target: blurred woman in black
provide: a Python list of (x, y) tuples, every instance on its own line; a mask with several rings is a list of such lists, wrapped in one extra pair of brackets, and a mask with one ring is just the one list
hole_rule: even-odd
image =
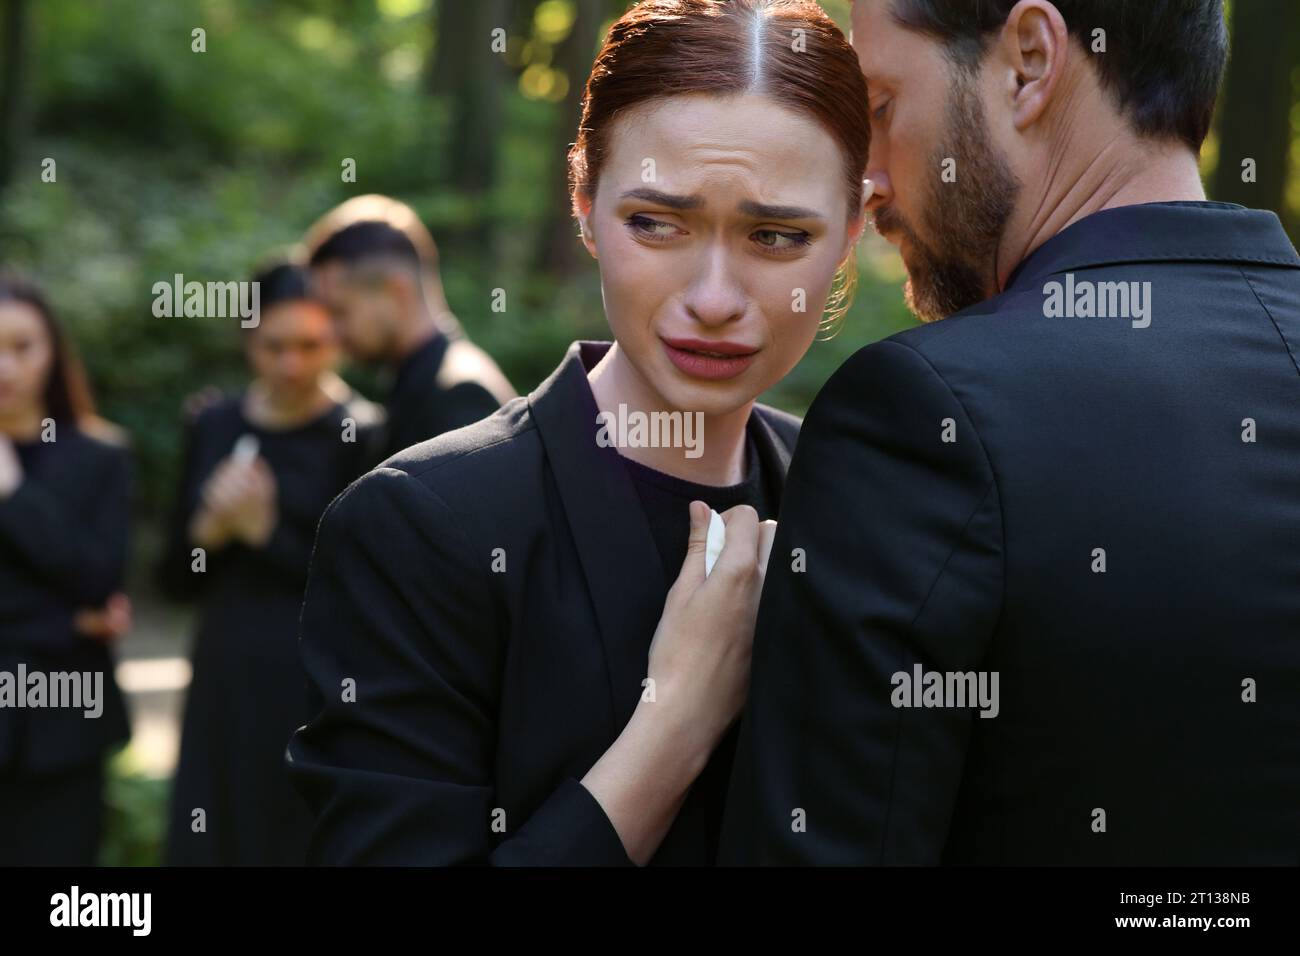
[(306, 270), (284, 263), (259, 274), (260, 322), (246, 334), (246, 355), (255, 377), (243, 392), (206, 407), (190, 425), (180, 489), (160, 577), (168, 592), (200, 600), (199, 625), (168, 830), (167, 863), (175, 865), (291, 865), (303, 863), (311, 816), (288, 783), (283, 757), (288, 736), (306, 719), (307, 691), (297, 652), (297, 622), (316, 525), (328, 502), (367, 466), (379, 434), (382, 412), (354, 394), (333, 371), (339, 351), (328, 311), (308, 295)]
[(36, 288), (19, 280), (0, 280), (0, 865), (95, 865), (101, 831), (104, 757), (109, 750), (129, 738), (129, 727), (109, 645), (130, 626), (130, 606), (120, 591), (127, 557), (131, 468), (121, 433), (96, 416), (85, 375), (48, 304)]

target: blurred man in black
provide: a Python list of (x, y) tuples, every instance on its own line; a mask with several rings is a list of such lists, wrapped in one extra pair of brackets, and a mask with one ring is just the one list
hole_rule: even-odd
[(358, 361), (389, 366), (394, 374), (386, 401), (389, 431), (382, 457), (487, 416), (516, 394), (493, 360), (465, 337), (447, 305), (438, 273), (436, 245), (409, 206), (387, 197), (368, 194), (348, 201), (326, 215), (308, 231), (306, 241), (315, 290), (333, 312), (345, 348)]

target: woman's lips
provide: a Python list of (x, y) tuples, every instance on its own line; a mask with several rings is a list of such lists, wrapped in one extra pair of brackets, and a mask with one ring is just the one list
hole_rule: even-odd
[(740, 375), (751, 365), (757, 354), (758, 350), (750, 346), (727, 342), (712, 342), (690, 339), (662, 339), (667, 356), (679, 370), (692, 377), (710, 380), (726, 380)]

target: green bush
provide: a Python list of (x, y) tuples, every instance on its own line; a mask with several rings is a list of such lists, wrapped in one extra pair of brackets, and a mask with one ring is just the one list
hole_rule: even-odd
[[(31, 4), (35, 46), (30, 62), (33, 128), (0, 206), (0, 262), (40, 280), (72, 331), (91, 375), (102, 412), (132, 433), (138, 463), (140, 518), (156, 523), (172, 494), (179, 461), (180, 406), (184, 396), (205, 383), (234, 388), (245, 379), (236, 320), (153, 317), (153, 284), (181, 273), (188, 279), (223, 281), (246, 277), (269, 250), (288, 246), (326, 209), (357, 192), (387, 192), (415, 206), (440, 242), (447, 299), (471, 335), (493, 354), (521, 393), (530, 390), (555, 366), (570, 340), (607, 336), (595, 264), (585, 260), (577, 276), (560, 279), (536, 272), (535, 254), (560, 158), (536, 147), (554, 141), (560, 105), (526, 99), (513, 87), (506, 97), (498, 187), (481, 201), (445, 186), (449, 103), (424, 91), (418, 77), (396, 80), (381, 67), (394, 52), (424, 56), (428, 10), (397, 19), (369, 5), (280, 4), (235, 6), (222, 0), (181, 0), (152, 6), (146, 19), (132, 0), (106, 0), (95, 4)], [(868, 268), (857, 303), (837, 340), (820, 344), (769, 400), (799, 413), (851, 349), (906, 325), (895, 282), (884, 284)], [(498, 240), (490, 253), (464, 238), (486, 224)], [(207, 53), (190, 52), (190, 31), (199, 24), (207, 30)], [(345, 156), (357, 160), (358, 183), (342, 183), (339, 164)], [(39, 172), (45, 156), (57, 162), (57, 182), (42, 183)], [(508, 312), (491, 312), (492, 289), (508, 290)]]
[(127, 751), (109, 761), (106, 775), (105, 796), (105, 829), (100, 851), (100, 866), (152, 866), (161, 863), (170, 785), (170, 780), (147, 776), (132, 768)]

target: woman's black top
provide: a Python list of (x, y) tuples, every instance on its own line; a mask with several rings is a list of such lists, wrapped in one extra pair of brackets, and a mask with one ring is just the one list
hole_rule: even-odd
[[(253, 424), (243, 412), (242, 393), (207, 407), (187, 428), (179, 492), (172, 513), (166, 550), (159, 565), (159, 581), (174, 598), (202, 598), (205, 614), (220, 615), (255, 595), (301, 595), (317, 524), (328, 503), (375, 458), (382, 438), (382, 410), (359, 397), (345, 404), (335, 404), (309, 422), (287, 429), (269, 429)], [(246, 433), (258, 438), (258, 454), (265, 459), (276, 479), (278, 522), (268, 542), (258, 549), (236, 541), (204, 555), (202, 571), (195, 568), (194, 544), (190, 541), (188, 526), (199, 505), (202, 488), (217, 466), (231, 453), (237, 440)]]
[[(702, 500), (720, 514), (737, 505), (746, 504), (753, 507), (761, 520), (776, 519), (779, 502), (766, 480), (752, 431), (746, 442), (746, 476), (739, 484), (720, 487), (694, 483), (650, 468), (629, 459), (625, 460), (648, 520), (668, 581), (675, 580), (683, 565), (689, 538), (689, 506), (692, 500)], [(715, 859), (720, 834), (719, 830), (737, 741), (738, 727), (734, 724), (719, 742), (709, 763), (692, 786), (692, 798), (701, 805), (707, 832), (704, 863)]]
[(26, 673), (102, 675), (102, 693), (102, 712), (95, 718), (79, 707), (35, 708), (0, 707), (0, 773), (47, 774), (91, 765), (130, 736), (126, 710), (114, 673), (114, 655), (105, 644), (77, 633), (72, 625), (76, 610), (102, 608), (109, 597), (122, 588), (128, 555), (132, 474), (129, 452), (119, 440), (93, 436), (68, 424), (57, 424), (53, 441), (14, 443), (25, 476), (19, 487), (0, 503), (0, 670), (17, 677), (22, 663)]
[[(481, 422), (409, 449), (354, 484), (332, 504), (321, 523), (301, 621), (301, 657), (320, 700), (319, 711), (289, 744), (290, 772), (318, 814), (310, 860), (338, 864), (629, 864), (618, 835), (581, 779), (621, 733), (641, 697), (650, 642), (681, 560), (670, 561), (684, 537), (657, 543), (659, 504), (648, 515), (625, 457), (596, 441), (600, 425), (586, 374), (610, 347), (607, 343), (575, 343), (558, 369), (537, 390)], [(707, 788), (693, 787), (652, 862), (658, 864), (711, 864), (720, 808)], [(799, 420), (764, 406), (754, 406), (749, 429), (768, 500), (779, 500)], [(684, 508), (669, 523), (679, 537), (688, 519)]]
[(715, 486), (696, 483), (650, 468), (628, 458), (624, 459), (653, 534), (666, 577), (674, 581), (681, 568), (689, 538), (689, 505), (694, 499), (703, 501), (720, 514), (737, 505), (746, 504), (755, 508), (761, 520), (775, 520), (779, 502), (764, 479), (761, 462), (752, 433), (746, 440), (746, 471), (742, 482), (728, 486)]

